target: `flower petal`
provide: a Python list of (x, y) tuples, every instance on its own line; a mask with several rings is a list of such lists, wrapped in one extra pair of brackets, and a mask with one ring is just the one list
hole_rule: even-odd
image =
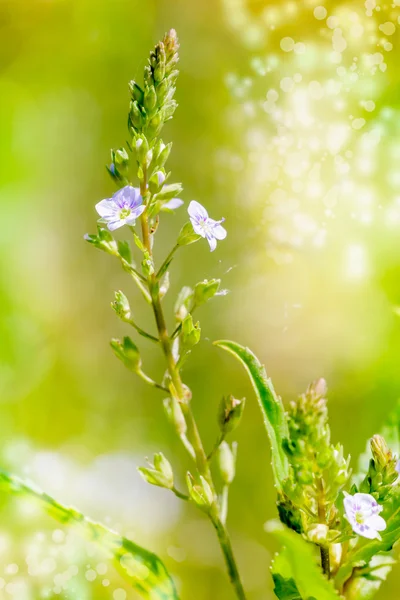
[(217, 245), (217, 241), (215, 237), (207, 236), (207, 240), (209, 244), (211, 252), (215, 250)]
[(111, 231), (113, 231), (125, 225), (126, 221), (125, 219), (117, 219), (119, 220), (109, 221), (108, 224), (108, 229)]
[(118, 208), (112, 199), (104, 199), (95, 205), (96, 210), (101, 217), (107, 219), (113, 217), (117, 214)]
[(226, 229), (219, 224), (218, 224), (213, 227), (213, 233), (214, 237), (218, 240), (222, 240), (226, 238), (227, 234), (227, 233)]
[(204, 207), (201, 204), (194, 200), (192, 200), (189, 205), (188, 208), (188, 212), (189, 216), (197, 220), (200, 218), (201, 219), (207, 219), (208, 217), (208, 213)]
[(373, 529), (377, 531), (382, 531), (386, 529), (386, 523), (384, 519), (381, 516), (377, 515), (372, 515), (372, 516), (366, 519), (366, 524)]
[(178, 198), (174, 198), (170, 200), (162, 205), (162, 209), (173, 210), (178, 208), (184, 204), (183, 200), (182, 200)]
[(196, 234), (197, 234), (204, 238), (206, 237), (206, 233), (205, 232), (204, 227), (198, 224), (197, 220), (191, 217), (190, 220), (192, 224), (194, 230)]

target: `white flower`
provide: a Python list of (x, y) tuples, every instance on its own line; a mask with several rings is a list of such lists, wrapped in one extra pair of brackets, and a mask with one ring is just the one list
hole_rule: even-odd
[(201, 204), (196, 201), (191, 201), (188, 208), (188, 211), (193, 228), (195, 233), (207, 239), (210, 246), (211, 251), (215, 250), (217, 244), (217, 240), (224, 240), (228, 232), (220, 225), (225, 220), (216, 221), (210, 218), (205, 208)]
[(380, 539), (379, 532), (386, 529), (386, 522), (379, 514), (383, 509), (370, 494), (361, 493), (357, 493), (352, 496), (345, 493), (344, 505), (346, 517), (355, 533), (363, 537), (370, 539)]
[(138, 217), (142, 214), (145, 209), (142, 197), (139, 189), (131, 186), (126, 186), (117, 192), (109, 199), (105, 199), (96, 204), (95, 208), (102, 219), (107, 223), (108, 229), (112, 231), (126, 224), (133, 225)]

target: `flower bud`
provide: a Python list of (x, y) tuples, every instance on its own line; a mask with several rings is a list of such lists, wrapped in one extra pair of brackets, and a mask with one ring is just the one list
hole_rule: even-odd
[(239, 424), (242, 417), (245, 404), (245, 398), (238, 400), (231, 395), (222, 398), (219, 406), (218, 421), (221, 431), (225, 434), (233, 431)]
[(130, 111), (129, 115), (130, 123), (133, 128), (137, 130), (141, 129), (143, 125), (143, 118), (137, 101), (134, 101), (130, 103)]
[(200, 476), (200, 482), (196, 484), (192, 475), (188, 471), (186, 478), (189, 494), (191, 498), (197, 506), (203, 510), (208, 511), (214, 503), (214, 499), (212, 491), (210, 486), (203, 476)]
[(164, 166), (170, 154), (172, 147), (172, 143), (169, 143), (161, 149), (157, 157), (157, 164), (160, 168)]
[(220, 285), (220, 279), (213, 279), (209, 281), (207, 280), (197, 283), (194, 289), (195, 294), (194, 299), (196, 307), (203, 304), (213, 297), (218, 292)]
[(154, 455), (154, 464), (147, 468), (141, 467), (138, 469), (143, 478), (150, 484), (169, 489), (172, 489), (174, 485), (174, 480), (173, 471), (171, 465), (161, 452)]
[(183, 435), (186, 433), (187, 429), (185, 418), (180, 405), (177, 399), (173, 397), (164, 399), (164, 407), (168, 418), (171, 423), (179, 435)]
[(160, 170), (157, 171), (157, 172), (153, 174), (151, 178), (149, 180), (148, 185), (149, 189), (152, 194), (155, 194), (160, 191), (165, 181), (166, 177), (164, 172)]
[(321, 545), (325, 545), (327, 541), (328, 531), (329, 533), (329, 527), (325, 524), (314, 524), (307, 530), (307, 536), (310, 541), (316, 544)]
[(136, 373), (140, 371), (141, 365), (141, 360), (139, 351), (137, 347), (134, 343), (128, 336), (124, 337), (122, 342), (117, 339), (112, 339), (110, 344), (115, 354), (125, 365), (128, 369)]
[(193, 301), (193, 297), (194, 293), (192, 289), (188, 286), (184, 286), (179, 293), (175, 305), (174, 310), (177, 321), (182, 321), (187, 316)]
[[(157, 200), (168, 200), (173, 198), (181, 193), (183, 189), (183, 187), (181, 183), (176, 183), (174, 184), (164, 185), (162, 189), (162, 191), (157, 194)], [(165, 181), (165, 176), (164, 179)]]
[(201, 329), (199, 323), (193, 324), (192, 314), (188, 314), (185, 318), (182, 323), (181, 337), (182, 343), (183, 348), (187, 351), (194, 347), (195, 345), (199, 343), (201, 335)]
[(372, 437), (370, 443), (372, 454), (375, 462), (375, 466), (379, 469), (383, 469), (388, 463), (393, 460), (392, 452), (390, 450), (385, 440), (382, 436), (377, 434)]
[(182, 228), (179, 234), (177, 242), (178, 246), (183, 246), (191, 244), (201, 239), (201, 236), (195, 233), (192, 224), (189, 220)]
[(131, 93), (132, 99), (132, 100), (136, 101), (140, 104), (144, 103), (143, 102), (144, 97), (144, 93), (140, 86), (133, 80), (129, 82), (129, 88)]
[(146, 111), (150, 112), (155, 108), (157, 101), (157, 97), (154, 86), (149, 86), (145, 88), (144, 97), (144, 106), (146, 110)]
[(235, 477), (235, 473), (236, 453), (237, 445), (235, 444), (232, 445), (232, 450), (227, 442), (223, 441), (219, 446), (217, 455), (219, 470), (221, 474), (223, 481), (225, 485), (230, 485)]
[(111, 306), (119, 317), (124, 321), (128, 321), (131, 315), (131, 311), (128, 299), (125, 296), (122, 291), (116, 291), (115, 294), (115, 300), (111, 304)]

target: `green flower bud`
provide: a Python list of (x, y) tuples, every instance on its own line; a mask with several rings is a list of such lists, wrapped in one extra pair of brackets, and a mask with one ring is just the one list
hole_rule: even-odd
[(182, 184), (180, 183), (174, 183), (176, 184), (172, 184), (164, 185), (161, 192), (157, 193), (157, 200), (160, 200), (165, 201), (174, 198), (182, 192), (183, 188)]
[(171, 465), (161, 452), (154, 455), (154, 465), (150, 465), (150, 468), (140, 467), (138, 470), (144, 479), (150, 484), (169, 489), (174, 488), (174, 480), (173, 471)]
[(122, 321), (129, 321), (131, 315), (131, 311), (128, 299), (125, 296), (122, 291), (116, 291), (115, 294), (115, 301), (111, 303), (111, 306)]
[(164, 182), (166, 178), (165, 173), (163, 170), (157, 170), (151, 177), (148, 182), (148, 186), (151, 193), (157, 195), (157, 199), (159, 198), (159, 194), (157, 194), (162, 189), (164, 185)]
[(142, 134), (135, 137), (134, 145), (136, 152), (138, 162), (142, 165), (146, 162), (146, 158), (149, 151), (149, 146), (147, 138)]
[(312, 524), (306, 533), (308, 540), (318, 545), (327, 545), (327, 538), (329, 531), (329, 527), (325, 524)]
[(221, 474), (224, 484), (229, 485), (231, 484), (235, 476), (236, 454), (237, 448), (237, 444), (232, 444), (232, 449), (226, 441), (223, 441), (219, 446), (217, 455), (219, 470)]
[(165, 105), (163, 111), (163, 115), (164, 121), (171, 119), (178, 105), (177, 104), (175, 100), (172, 100), (166, 104)]
[(156, 106), (157, 101), (157, 97), (156, 92), (154, 86), (149, 86), (145, 88), (144, 99), (144, 106), (147, 112), (151, 112)]
[(177, 399), (173, 397), (164, 399), (164, 407), (168, 418), (171, 423), (179, 435), (184, 435), (187, 430), (187, 426), (185, 418), (183, 412), (179, 403)]
[(198, 507), (207, 512), (212, 506), (214, 502), (213, 494), (210, 486), (203, 476), (200, 476), (200, 482), (196, 484), (192, 475), (188, 471), (186, 478), (187, 485), (190, 497)]
[(182, 345), (185, 351), (189, 350), (199, 343), (201, 335), (201, 329), (199, 323), (193, 324), (192, 314), (188, 314), (185, 318), (182, 323), (181, 337)]
[(144, 93), (142, 89), (136, 82), (132, 80), (132, 81), (129, 82), (129, 87), (133, 101), (137, 101), (140, 104), (144, 103), (143, 102), (144, 97)]
[(232, 432), (240, 423), (243, 413), (245, 405), (245, 398), (237, 399), (231, 395), (222, 398), (219, 406), (218, 421), (221, 431), (225, 434)]
[(380, 435), (374, 435), (371, 439), (370, 443), (371, 449), (372, 454), (375, 462), (376, 467), (381, 470), (385, 468), (393, 459), (392, 453), (389, 448), (384, 438)]
[(136, 373), (140, 371), (141, 367), (141, 359), (139, 351), (137, 347), (134, 343), (128, 336), (124, 337), (122, 342), (117, 339), (112, 339), (110, 344), (115, 354), (125, 365), (128, 369)]
[(165, 296), (168, 291), (170, 283), (170, 281), (169, 272), (167, 271), (162, 278), (160, 282), (159, 294), (161, 299)]
[(205, 280), (196, 284), (194, 291), (195, 293), (194, 297), (195, 305), (199, 306), (203, 304), (213, 297), (218, 292), (220, 285), (220, 279), (213, 279), (209, 281)]
[(137, 101), (134, 101), (130, 103), (130, 111), (129, 115), (130, 123), (133, 128), (140, 131), (143, 125), (143, 119), (142, 114), (140, 110), (139, 105)]
[(177, 242), (178, 246), (183, 246), (191, 244), (201, 239), (201, 236), (195, 233), (191, 222), (189, 220), (182, 228), (179, 234)]
[(193, 301), (194, 293), (193, 289), (187, 286), (184, 286), (179, 293), (175, 305), (174, 310), (177, 321), (182, 321), (187, 315), (191, 306)]
[(157, 166), (161, 168), (162, 167), (164, 166), (170, 154), (172, 147), (172, 143), (168, 144), (162, 148), (157, 156)]

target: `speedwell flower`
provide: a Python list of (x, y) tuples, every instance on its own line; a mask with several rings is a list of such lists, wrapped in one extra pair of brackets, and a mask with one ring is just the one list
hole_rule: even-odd
[(188, 208), (189, 217), (195, 233), (207, 239), (210, 247), (211, 251), (215, 250), (217, 244), (217, 240), (224, 240), (228, 232), (220, 225), (225, 220), (216, 221), (208, 217), (208, 213), (202, 205), (196, 201), (191, 201)]
[(357, 493), (352, 496), (345, 493), (344, 505), (346, 517), (355, 533), (363, 537), (370, 539), (380, 539), (379, 532), (385, 530), (386, 526), (386, 522), (379, 514), (384, 508), (376, 502), (372, 495), (364, 493)]
[(126, 186), (114, 194), (111, 198), (103, 200), (96, 204), (95, 208), (102, 219), (107, 223), (108, 229), (112, 231), (126, 224), (133, 225), (136, 219), (142, 214), (145, 209), (139, 188), (135, 188), (131, 186)]

